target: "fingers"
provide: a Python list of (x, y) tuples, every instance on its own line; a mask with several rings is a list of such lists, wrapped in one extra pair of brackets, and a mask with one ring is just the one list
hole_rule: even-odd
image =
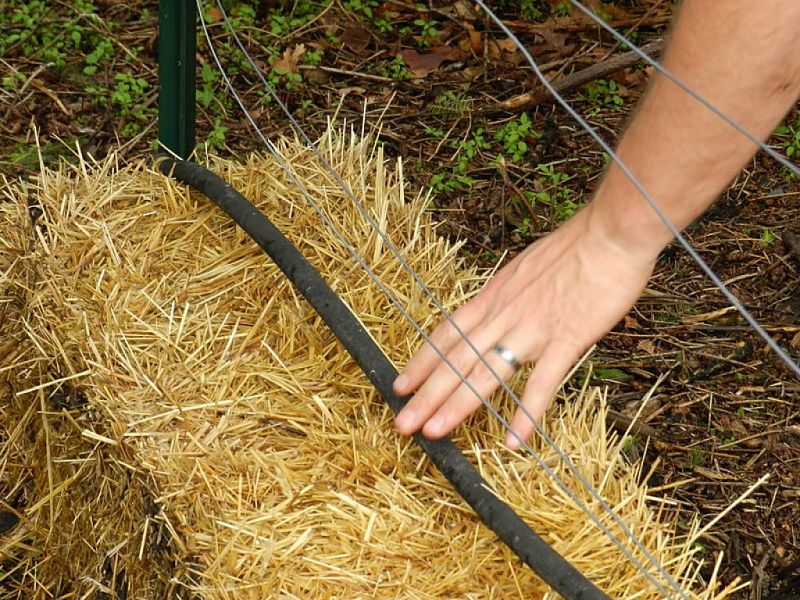
[[(562, 378), (580, 355), (580, 350), (594, 343), (618, 321), (638, 296), (652, 271), (653, 265), (629, 259), (616, 245), (591, 229), (587, 220), (593, 214), (587, 209), (579, 213), (562, 228), (538, 241), (495, 275), (477, 296), (453, 315), (461, 332), (450, 323), (439, 324), (430, 340), (412, 359), (394, 383), (395, 391), (404, 395), (417, 391), (395, 420), (397, 430), (405, 435), (421, 430), (426, 437), (437, 438), (449, 433), (500, 385), (492, 370), (503, 380), (515, 370), (493, 348), (498, 342), (509, 349), (521, 363), (532, 359), (536, 364), (527, 384), (521, 409), (517, 410), (509, 425), (508, 446), (516, 450), (530, 435), (537, 419), (541, 418)], [(475, 350), (487, 358), (490, 368), (480, 362)], [(473, 345), (460, 340), (462, 332), (471, 337)], [(463, 377), (452, 372), (451, 368), (457, 369)]]
[[(437, 438), (448, 434), (481, 405), (483, 400), (487, 400), (498, 388), (514, 374), (520, 363), (537, 356), (539, 349), (529, 333), (518, 328), (507, 332), (492, 332), (487, 350), (484, 354), (484, 361), (476, 360), (467, 377), (467, 383), (459, 381), (456, 386), (448, 395), (446, 400), (425, 424), (422, 431), (426, 437)], [(511, 352), (518, 364), (512, 364), (493, 349), (499, 343)]]
[[(486, 327), (480, 327), (469, 334), (469, 343), (464, 339), (452, 346), (446, 354), (447, 362), (437, 359), (432, 372), (398, 416), (395, 422), (398, 431), (405, 434), (412, 433), (425, 426), (423, 433), (428, 437), (440, 437), (445, 433), (439, 434), (433, 433), (445, 428), (440, 418), (434, 423), (428, 424), (429, 420), (444, 402), (448, 400), (462, 383), (462, 378), (470, 378), (477, 365), (481, 364), (476, 350), (482, 355), (487, 355), (497, 339), (498, 334)], [(480, 399), (471, 394), (472, 398), (466, 414), (475, 410), (480, 404)]]
[[(447, 355), (456, 344), (462, 341), (462, 336), (450, 322), (445, 320), (436, 327), (429, 337), (431, 343), (426, 343), (411, 359), (393, 383), (394, 391), (400, 395), (407, 395), (419, 387), (433, 372), (440, 363), (441, 359), (434, 346), (442, 353)], [(454, 313), (451, 318), (456, 323), (463, 333), (467, 334), (482, 321), (485, 315), (485, 304), (477, 296), (473, 301), (469, 302)]]
[(501, 358), (496, 352), (490, 350), (484, 356), (485, 362), (477, 360), (467, 378), (468, 385), (462, 381), (446, 400), (424, 424), (422, 432), (425, 437), (436, 439), (447, 435), (483, 404), (483, 400), (487, 400), (501, 384), (498, 377), (505, 381), (514, 374), (516, 368)]
[(552, 400), (562, 379), (580, 356), (580, 350), (576, 347), (569, 346), (562, 344), (551, 344), (544, 351), (538, 361), (526, 385), (522, 401), (525, 411), (519, 408), (515, 412), (514, 416), (510, 423), (510, 430), (506, 435), (506, 446), (512, 450), (518, 450), (522, 444), (520, 440), (527, 441), (535, 427), (533, 419), (538, 422), (542, 417)]

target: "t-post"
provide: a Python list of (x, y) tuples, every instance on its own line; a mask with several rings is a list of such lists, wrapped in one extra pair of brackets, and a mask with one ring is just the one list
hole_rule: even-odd
[(197, 15), (195, 0), (160, 0), (159, 5), (159, 141), (168, 149), (184, 159), (188, 158), (194, 150), (195, 140), (196, 101), (195, 94), (195, 63)]

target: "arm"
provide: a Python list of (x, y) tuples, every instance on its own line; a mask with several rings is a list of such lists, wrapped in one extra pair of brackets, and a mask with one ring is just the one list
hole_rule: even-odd
[[(761, 139), (768, 137), (800, 93), (800, 3), (792, 0), (772, 0), (756, 3), (739, 0), (716, 2), (712, 0), (686, 0), (681, 8), (664, 62), (665, 67), (720, 110)], [(756, 146), (666, 78), (658, 75), (619, 146), (618, 154), (679, 229), (683, 229), (704, 211), (757, 150)], [(653, 259), (671, 239), (669, 232), (619, 169), (612, 166), (593, 202), (598, 208), (598, 224), (633, 250)]]
[[(634, 304), (651, 275), (658, 254), (672, 236), (620, 170), (612, 166), (590, 204), (559, 229), (532, 245), (501, 270), (475, 298), (452, 315), (499, 375), (508, 379), (514, 370), (491, 350), (498, 343), (512, 350), (520, 360), (536, 363), (521, 400), (533, 418), (541, 418), (563, 376), (580, 355), (614, 326)], [(762, 139), (768, 136), (800, 92), (800, 46), (796, 40), (800, 21), (800, 3), (796, 0), (766, 0), (756, 3), (745, 0), (686, 0), (679, 14), (664, 65), (704, 97)], [(618, 153), (679, 229), (699, 216), (756, 151), (755, 146), (661, 75), (657, 77), (620, 144)], [(434, 438), (446, 435), (481, 405), (473, 394), (427, 344), (416, 353), (394, 384), (398, 394), (416, 393), (396, 419), (397, 430), (406, 435), (421, 429), (424, 435)], [(446, 321), (436, 328), (430, 337), (485, 398), (498, 387), (497, 381)], [(510, 424), (523, 440), (529, 436), (534, 426), (519, 409)], [(505, 442), (514, 449), (520, 444), (511, 434)]]

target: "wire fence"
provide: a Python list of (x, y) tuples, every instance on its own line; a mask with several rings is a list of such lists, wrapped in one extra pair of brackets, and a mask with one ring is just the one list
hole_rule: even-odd
[[(446, 352), (433, 342), (422, 327), (380, 279), (303, 185), (288, 161), (257, 124), (230, 78), (218, 54), (207, 24), (201, 19), (202, 28), (213, 59), (229, 91), (258, 137), (296, 187), (351, 256), (420, 336), (453, 371), (459, 379), (518, 442), (521, 446), (558, 485), (614, 543), (652, 585), (666, 597), (688, 598), (689, 596), (600, 495), (563, 449), (558, 446), (526, 409), (519, 397), (493, 368), (413, 268), (346, 183), (318, 148), (264, 76), (232, 24), (220, 0), (215, 0), (229, 34), (265, 90), (282, 110), (294, 130), (313, 151), (322, 165), (331, 175), (363, 217), (381, 238), (401, 266), (414, 280), (439, 313), (468, 345), (514, 403), (531, 421), (536, 432), (559, 457), (562, 463), (598, 503), (622, 535), (623, 541), (579, 497), (538, 453), (510, 427), (509, 423), (478, 391), (468, 378), (469, 374), (460, 372), (449, 359)], [(672, 222), (656, 200), (643, 186), (629, 167), (595, 129), (553, 87), (527, 49), (498, 16), (481, 0), (474, 0), (487, 17), (522, 53), (536, 77), (562, 107), (596, 142), (611, 158), (639, 192), (680, 244), (731, 304), (794, 374), (800, 377), (800, 367), (733, 294)], [(610, 26), (590, 9), (576, 0), (570, 0), (571, 4), (636, 53), (705, 107), (795, 174), (800, 175), (800, 168), (770, 147), (740, 124), (717, 108)], [(632, 552), (631, 546), (641, 552), (648, 564), (643, 564)], [(202, 16), (203, 7), (200, 0), (196, 0), (198, 11)]]

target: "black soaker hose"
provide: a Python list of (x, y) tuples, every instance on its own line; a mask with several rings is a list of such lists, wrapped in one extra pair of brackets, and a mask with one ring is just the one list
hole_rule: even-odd
[[(167, 158), (160, 163), (161, 171), (203, 193), (223, 210), (265, 251), (322, 318), (395, 413), (405, 405), (409, 397), (399, 397), (393, 392), (392, 385), (397, 373), (393, 365), (364, 329), (348, 307), (330, 288), (320, 275), (274, 225), (250, 202), (216, 175), (195, 163)], [(609, 600), (607, 596), (555, 551), (508, 506), (493, 494), (489, 485), (449, 438), (430, 440), (416, 433), (414, 439), (430, 459), (490, 529), (496, 533), (514, 552), (525, 563), (558, 593), (569, 600)]]

